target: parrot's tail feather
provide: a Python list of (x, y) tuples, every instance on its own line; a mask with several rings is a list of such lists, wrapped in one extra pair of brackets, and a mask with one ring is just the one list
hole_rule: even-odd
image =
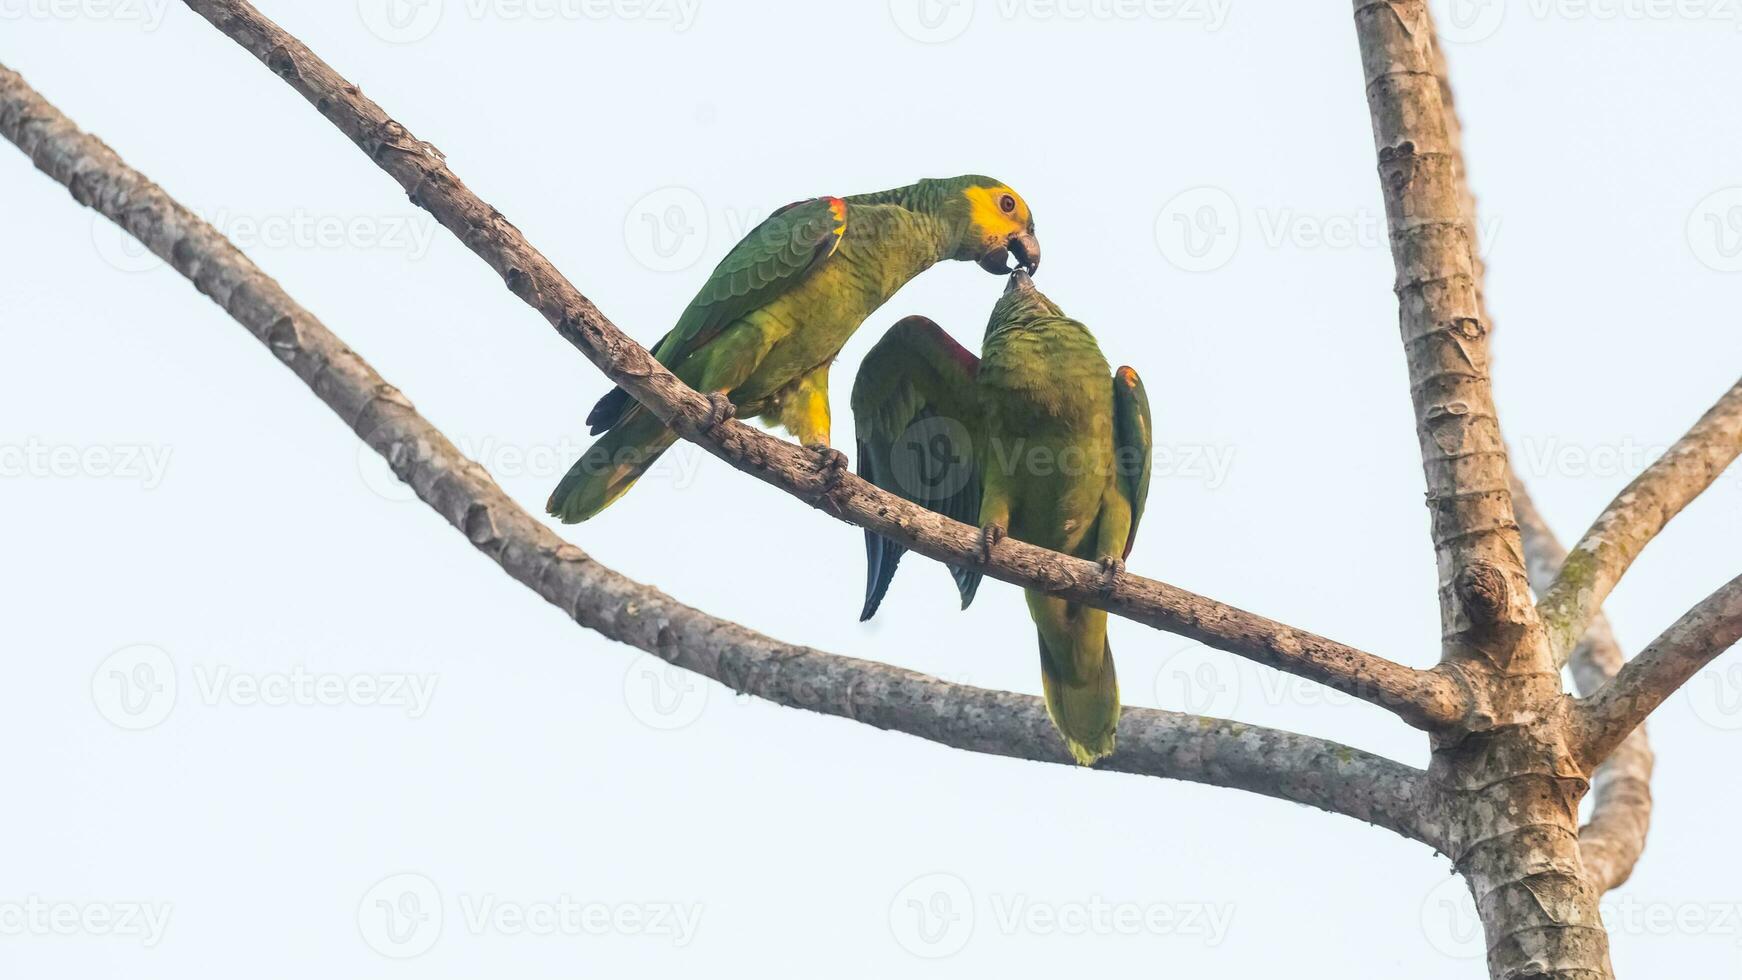
[(867, 621), (875, 615), (906, 549), (868, 529), (864, 531), (867, 557), (867, 585), (860, 617), (861, 622)]
[(964, 611), (972, 604), (983, 576), (981, 572), (972, 569), (951, 565), (949, 570), (956, 583), (961, 601), (961, 607)]
[[(598, 401), (585, 420), (591, 435), (598, 436), (618, 425), (632, 409), (639, 407), (639, 403), (634, 401), (627, 390), (617, 386)], [(649, 349), (661, 363), (669, 367), (671, 363), (667, 358), (660, 356), (671, 336), (669, 332)]]
[(579, 523), (596, 515), (628, 491), (676, 439), (676, 434), (650, 413), (637, 413), (623, 424), (612, 429), (596, 441), (570, 469), (553, 492), (547, 504), (547, 513), (566, 523)]
[[(867, 528), (864, 532), (867, 561), (867, 573), (866, 588), (860, 618), (861, 623), (871, 619), (877, 611), (906, 549), (902, 546)], [(881, 485), (876, 470), (873, 453), (863, 439), (857, 441), (858, 475), (873, 483)]]
[(1121, 709), (1115, 668), (1110, 649), (1103, 640), (1101, 655), (1086, 663), (1082, 657), (1076, 658), (1074, 676), (1068, 676), (1058, 668), (1055, 657), (1049, 654), (1044, 636), (1041, 641), (1043, 688), (1048, 713), (1077, 763), (1086, 766), (1111, 754), (1115, 746), (1115, 735)]
[(597, 402), (585, 420), (591, 434), (597, 436), (609, 430), (619, 422), (632, 403), (629, 393), (624, 388), (615, 388)]

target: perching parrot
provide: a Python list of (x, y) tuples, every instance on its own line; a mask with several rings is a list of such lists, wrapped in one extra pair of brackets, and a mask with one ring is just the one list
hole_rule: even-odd
[[(829, 448), (830, 420), (827, 386), (830, 364), (855, 330), (903, 285), (934, 264), (947, 259), (975, 261), (993, 273), (1008, 273), (1010, 260), (1031, 273), (1038, 268), (1040, 252), (1029, 207), (1012, 189), (993, 178), (973, 176), (924, 180), (906, 187), (848, 198), (822, 197), (785, 206), (753, 230), (727, 254), (673, 328), (653, 349), (655, 357), (691, 387), (710, 396), (713, 425), (731, 416), (760, 417), (785, 427), (805, 445), (817, 449), (828, 466), (845, 466), (844, 456)], [(566, 474), (547, 503), (547, 511), (567, 524), (587, 520), (623, 495), (677, 436), (619, 387), (604, 397), (586, 418), (592, 434), (601, 436)]]
[[(896, 324), (873, 348), (858, 371), (851, 400), (861, 476), (886, 490), (982, 530), (982, 551), (987, 556), (1004, 536), (1100, 563), (1110, 586), (1128, 557), (1146, 498), (1151, 474), (1151, 416), (1143, 384), (1130, 366), (1112, 371), (1085, 325), (1067, 317), (1017, 270), (993, 312), (977, 359), (928, 318), (912, 316)], [(1085, 766), (1113, 752), (1120, 703), (1105, 611), (1028, 590), (1027, 603), (1038, 632), (1044, 695), (1050, 716), (1076, 761)], [(905, 548), (867, 530), (868, 575), (862, 621), (876, 613)], [(965, 609), (974, 597), (981, 573), (951, 567)]]

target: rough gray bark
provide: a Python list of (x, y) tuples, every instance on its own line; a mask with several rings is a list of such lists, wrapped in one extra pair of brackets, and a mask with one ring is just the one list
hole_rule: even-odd
[(1538, 625), (1529, 594), (1520, 541), (1511, 510), (1506, 454), (1491, 393), (1487, 331), (1477, 300), (1473, 233), (1463, 218), (1461, 165), (1452, 145), (1436, 75), (1432, 27), (1423, 4), (1357, 1), (1355, 8), (1397, 277), (1395, 284), (1440, 573), (1440, 594), (1445, 660), (1463, 665), (1504, 667), (1506, 648)]
[(1594, 615), (1631, 563), (1674, 516), (1705, 491), (1742, 452), (1742, 382), (1736, 383), (1707, 411), (1693, 428), (1622, 491), (1573, 548), (1554, 581), (1543, 594), (1540, 604), (1559, 665), (1564, 664)]
[(1460, 733), (1439, 733), (1429, 771), (1448, 823), (1449, 855), (1470, 886), (1487, 936), (1489, 971), (1495, 979), (1612, 977), (1596, 888), (1580, 865), (1577, 808), (1589, 785), (1568, 743), (1565, 700), (1530, 593), (1521, 540), (1512, 504), (1508, 461), (1492, 396), (1488, 331), (1478, 294), (1476, 249), (1460, 153), (1441, 91), (1438, 48), (1426, 0), (1355, 0), (1354, 11), (1396, 274), (1395, 286), (1439, 564), (1444, 662), (1470, 677), (1482, 708)]
[[(1579, 829), (1579, 852), (1586, 872), (1601, 892), (1618, 886), (1628, 878), (1643, 851), (1650, 822), (1652, 800), (1649, 784), (1655, 762), (1643, 724), (1591, 774), (1592, 811), (1590, 820)], [(1535, 506), (1524, 484), (1512, 473), (1511, 488), (1516, 519), (1520, 527), (1530, 585), (1539, 596), (1550, 587), (1567, 553)], [(1583, 697), (1592, 693), (1619, 670), (1624, 659), (1606, 618), (1598, 611), (1584, 639), (1572, 654), (1571, 665), (1577, 692)], [(1460, 191), (1461, 214), (1473, 235), (1481, 226), (1462, 151), (1462, 129), (1444, 55), (1436, 35), (1432, 59), (1445, 114), (1448, 145)], [(1471, 255), (1477, 306), (1492, 338), (1496, 329), (1485, 299), (1485, 268), (1479, 240)]]
[[(79, 201), (119, 224), (246, 328), (375, 450), (424, 501), (503, 569), (582, 625), (742, 692), (791, 707), (824, 713), (979, 753), (1072, 765), (1038, 698), (950, 683), (917, 672), (787, 644), (699, 611), (603, 566), (526, 512), (412, 407), (410, 402), (218, 232), (53, 108), (14, 73), (0, 64), (0, 132)], [(1335, 742), (1235, 722), (1133, 707), (1121, 716), (1118, 751), (1097, 768), (1243, 789), (1361, 819), (1434, 846), (1438, 835), (1422, 803), (1422, 772)]]
[(682, 435), (738, 468), (857, 525), (872, 529), (926, 556), (960, 566), (977, 567), (996, 579), (1070, 598), (1318, 682), (1387, 708), (1418, 728), (1431, 729), (1458, 722), (1468, 711), (1466, 689), (1443, 672), (1417, 670), (1160, 582), (1122, 573), (1110, 593), (1099, 565), (1008, 539), (983, 560), (978, 531), (886, 493), (848, 472), (825, 486), (813, 453), (735, 421), (705, 431), (710, 405), (622, 333), (498, 212), (469, 191), (430, 144), (421, 141), (297, 40), (242, 0), (187, 0), (187, 5), (259, 59), (297, 91), (406, 190), (412, 202), (424, 208), (502, 276), (510, 291), (541, 313), (582, 354)]
[[(1655, 762), (1644, 725), (1640, 725), (1592, 772), (1592, 816), (1579, 832), (1581, 862), (1597, 887), (1605, 892), (1625, 883), (1643, 852), (1650, 824), (1652, 801), (1650, 784)], [(1525, 486), (1514, 475), (1513, 490), (1515, 508), (1523, 536), (1533, 588), (1542, 593), (1554, 579), (1567, 552), (1536, 507)], [(1625, 659), (1606, 616), (1599, 610), (1586, 635), (1571, 655), (1570, 665), (1577, 694), (1588, 697), (1618, 673)]]
[[(1654, 760), (1643, 725), (1623, 745), (1597, 768), (1591, 777), (1592, 817), (1579, 831), (1579, 851), (1586, 870), (1600, 890), (1606, 891), (1626, 881), (1643, 850), (1651, 815), (1650, 781)], [(1536, 508), (1524, 484), (1513, 473), (1511, 483), (1515, 515), (1521, 531), (1531, 588), (1540, 596), (1552, 582), (1567, 554)], [(1618, 671), (1624, 658), (1606, 619), (1600, 612), (1570, 661), (1579, 695), (1589, 695)], [(1481, 226), (1462, 151), (1462, 130), (1445, 59), (1437, 38), (1433, 47), (1434, 69), (1445, 112), (1448, 144), (1460, 193), (1461, 215), (1474, 234)], [(1471, 259), (1478, 308), (1492, 338), (1496, 329), (1485, 299), (1485, 267), (1479, 239)]]
[(1602, 760), (1658, 706), (1710, 662), (1742, 639), (1742, 576), (1737, 577), (1704, 600), (1677, 621), (1580, 706), (1574, 720), (1580, 729), (1580, 751), (1587, 760)]

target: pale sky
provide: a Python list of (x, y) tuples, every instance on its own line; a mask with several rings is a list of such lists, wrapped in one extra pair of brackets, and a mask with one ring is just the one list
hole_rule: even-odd
[[(1478, 978), (1480, 930), (1445, 857), (1350, 819), (1225, 789), (984, 757), (732, 695), (580, 629), (508, 577), (407, 494), (331, 413), (232, 320), (4, 146), (0, 150), (0, 497), (10, 518), (0, 728), (12, 777), (0, 821), (0, 974), (25, 977), (332, 977), (835, 976), (849, 978), (1097, 975)], [(1046, 259), (1036, 283), (1148, 382), (1163, 452), (1131, 569), (1421, 667), (1437, 656), (1435, 576), (1366, 107), (1349, 6), (1201, 0), (682, 0), (271, 0), (260, 5), (427, 141), (634, 337), (656, 340), (741, 232), (782, 203), (974, 171), (1008, 180), (1033, 206)], [(1734, 314), (1742, 273), (1742, 23), (1722, 4), (1463, 0), (1442, 14), (1486, 237), (1502, 417), (1520, 469), (1562, 536), (1571, 536), (1736, 379), (1742, 345)], [(0, 60), (238, 243), (535, 512), (586, 438), (582, 422), (604, 379), (284, 84), (181, 5), (161, 0), (0, 0)], [(1033, 633), (1017, 589), (990, 581), (963, 614), (944, 570), (910, 557), (875, 622), (860, 625), (861, 534), (691, 449), (683, 451), (598, 520), (561, 533), (607, 564), (700, 607), (784, 639), (984, 686), (1038, 692)], [(1729, 844), (1742, 798), (1742, 664), (1732, 653), (1654, 717), (1656, 814), (1643, 864), (1606, 903), (1621, 976), (1726, 975), (1742, 956), (1742, 861)], [(1112, 639), (1126, 701), (1305, 731), (1420, 765), (1425, 740), (1383, 712), (1176, 638), (1116, 620)], [(1739, 569), (1742, 475), (1730, 474), (1647, 550), (1607, 606), (1630, 653)], [(850, 447), (850, 372), (889, 323), (924, 312), (973, 347), (1002, 282), (955, 263), (913, 282), (852, 339), (835, 371), (836, 443)]]

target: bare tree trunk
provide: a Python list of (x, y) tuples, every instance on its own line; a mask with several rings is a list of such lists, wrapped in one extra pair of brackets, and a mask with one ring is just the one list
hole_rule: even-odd
[(1612, 978), (1607, 939), (1598, 912), (1599, 892), (1586, 875), (1579, 856), (1578, 808), (1589, 784), (1571, 749), (1559, 674), (1530, 595), (1521, 539), (1512, 504), (1508, 462), (1491, 388), (1488, 327), (1480, 304), (1474, 232), (1467, 210), (1461, 159), (1441, 93), (1435, 33), (1425, 0), (1355, 0), (1354, 10), (1395, 266), (1400, 318), (1439, 562), (1444, 661), (1487, 694), (1459, 732), (1437, 734), (1429, 773), (1447, 811), (1449, 855), (1471, 888), (1487, 937), (1489, 974), (1496, 980)]
[[(1593, 807), (1590, 820), (1580, 831), (1580, 853), (1585, 870), (1600, 890), (1607, 892), (1626, 881), (1644, 850), (1652, 809), (1650, 783), (1655, 760), (1643, 725), (1635, 729), (1612, 755), (1596, 768), (1592, 776)], [(1525, 486), (1514, 477), (1514, 499), (1535, 589), (1545, 591), (1556, 576), (1567, 553), (1534, 505)], [(1570, 664), (1578, 694), (1591, 696), (1618, 673), (1625, 659), (1605, 615), (1598, 613), (1583, 642), (1572, 653)]]

